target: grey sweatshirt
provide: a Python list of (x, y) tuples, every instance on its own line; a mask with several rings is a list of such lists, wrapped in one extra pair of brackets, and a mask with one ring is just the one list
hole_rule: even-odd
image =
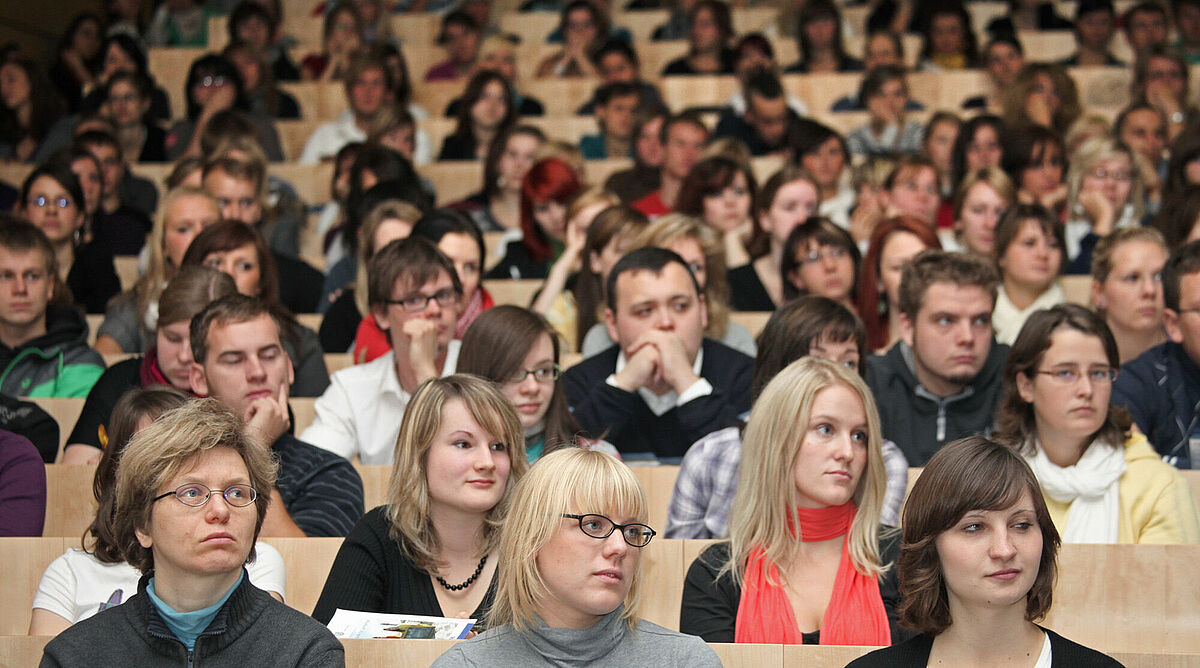
[(458, 643), (435, 661), (432, 668), (482, 667), (495, 668), (529, 668), (533, 666), (579, 667), (586, 666), (598, 668), (654, 664), (658, 668), (680, 667), (695, 668), (720, 668), (722, 664), (712, 649), (697, 637), (682, 634), (645, 621), (639, 621), (632, 633), (621, 616), (623, 606), (605, 616), (589, 629), (581, 630), (551, 628), (539, 619), (536, 628), (520, 634), (507, 625), (494, 628), (473, 639)]

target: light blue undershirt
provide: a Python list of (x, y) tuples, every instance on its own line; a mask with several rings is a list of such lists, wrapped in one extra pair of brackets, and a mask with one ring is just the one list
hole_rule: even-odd
[(240, 584), (245, 576), (244, 569), (237, 581), (217, 602), (210, 606), (190, 612), (177, 612), (156, 595), (154, 585), (154, 578), (150, 578), (146, 591), (151, 601), (167, 626), (178, 639), (185, 644), (189, 652), (193, 651), (197, 637), (209, 626), (220, 610)]

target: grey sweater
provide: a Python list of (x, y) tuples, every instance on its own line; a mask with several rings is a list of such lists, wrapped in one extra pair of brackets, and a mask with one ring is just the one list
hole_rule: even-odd
[(589, 629), (581, 630), (551, 628), (539, 619), (537, 626), (528, 632), (520, 633), (505, 625), (492, 629), (473, 639), (458, 643), (435, 661), (432, 668), (480, 667), (496, 668), (529, 668), (533, 666), (583, 667), (606, 668), (653, 664), (657, 667), (718, 668), (722, 665), (715, 653), (699, 638), (682, 634), (645, 621), (639, 621), (632, 633), (621, 616), (623, 606), (605, 616)]
[(138, 593), (123, 604), (106, 610), (65, 630), (46, 646), (41, 663), (42, 668), (110, 665), (147, 666), (256, 666), (336, 668), (345, 666), (344, 648), (328, 629), (309, 617), (280, 603), (252, 585), (246, 576), (207, 628), (197, 639), (194, 651), (189, 653), (185, 645), (172, 634), (146, 594), (147, 576), (139, 582)]

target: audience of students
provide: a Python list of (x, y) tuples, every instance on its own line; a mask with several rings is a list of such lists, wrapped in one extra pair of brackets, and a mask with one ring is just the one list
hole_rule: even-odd
[[(781, 8), (770, 20), (718, 0), (672, 0), (656, 37), (688, 41), (667, 58), (648, 53), (609, 13), (658, 6), (531, 0), (523, 9), (551, 10), (560, 22), (544, 48), (501, 33), (495, 10), (482, 1), (329, 2), (321, 51), (294, 68), (279, 1), (171, 0), (151, 18), (128, 0), (114, 0), (108, 16), (76, 15), (50, 56), (52, 79), (15, 44), (0, 52), (0, 153), (14, 164), (0, 206), (34, 223), (0, 222), (0, 330), (4, 426), (25, 424), (8, 396), (89, 395), (60, 456), (57, 436), (37, 434), (43, 460), (79, 464), (121, 454), (105, 445), (152, 420), (111, 421), (117, 400), (170, 389), (215, 397), (282, 466), (280, 483), (256, 489), (258, 522), (226, 497), (167, 517), (182, 527), (234, 521), (232, 548), (203, 586), (209, 634), (231, 636), (221, 624), (261, 604), (240, 586), (244, 528), (282, 537), (355, 533), (344, 545), (319, 607), (326, 618), (338, 607), (480, 618), (488, 640), (457, 646), (441, 663), (545, 658), (537, 644), (554, 637), (600, 666), (625, 662), (630, 647), (657, 642), (704, 666), (712, 653), (638, 621), (638, 548), (653, 535), (637, 486), (610, 471), (620, 458), (684, 462), (667, 530), (674, 536), (730, 538), (692, 565), (681, 624), (733, 641), (899, 643), (913, 630), (924, 635), (868, 661), (971, 663), (980, 596), (961, 587), (964, 517), (1011, 534), (1015, 515), (1074, 541), (1200, 543), (1200, 514), (1176, 468), (1190, 468), (1200, 417), (1192, 273), (1199, 273), (1200, 144), (1187, 62), (1200, 50), (1200, 0), (1132, 5), (1118, 21), (1111, 0), (1080, 1), (1072, 25), (1043, 0), (1012, 0), (977, 50), (973, 16), (960, 2), (885, 0), (860, 27), (825, 0)], [(977, 488), (944, 486), (948, 511), (920, 530), (939, 571), (938, 605), (905, 611), (899, 537), (878, 527), (897, 523), (907, 466), (923, 466), (954, 438), (993, 433), (1030, 461), (1041, 487), (1022, 492), (1025, 471), (1006, 463), (979, 506)], [(863, 367), (871, 398), (848, 380), (786, 398), (800, 403), (842, 392), (835, 411), (863, 414), (850, 452), (840, 495), (808, 497), (831, 481), (793, 471), (832, 425), (791, 410), (787, 434), (764, 443), (758, 430), (781, 419), (760, 394), (774, 372), (802, 355)], [(559, 493), (548, 516), (504, 527), (508, 471), (545, 455), (551, 479), (586, 470), (597, 486)], [(122, 639), (132, 614), (166, 619), (165, 642), (196, 640), (173, 626), (172, 591), (138, 598), (131, 565), (124, 584), (98, 587), (138, 601), (49, 647), (46, 664), (69, 661), (94, 632)], [(1029, 657), (1095, 659), (1034, 625), (1034, 565), (1005, 590), (1002, 627)], [(408, 406), (455, 369), (491, 380), (489, 409), (461, 402), (413, 416)], [(175, 71), (188, 107), (173, 118), (139, 41), (143, 30), (152, 43), (212, 47), (191, 63), (154, 56), (155, 74)], [(405, 54), (393, 36), (394, 11), (438, 12), (445, 63), (405, 33)], [(393, 465), (391, 508), (362, 518), (363, 490), (352, 465)], [(282, 662), (335, 663), (341, 658), (311, 626), (292, 624), (297, 634)], [(520, 433), (476, 446), (490, 456), (469, 461), (457, 430), (489, 431), (511, 417)], [(134, 537), (162, 532), (165, 498), (128, 514)], [(108, 570), (140, 546), (174, 560), (170, 543), (131, 541), (91, 565)], [(397, 458), (397, 431), (420, 416), (428, 443)], [(834, 533), (808, 543), (790, 537), (831, 512), (841, 507)], [(31, 478), (21, 521), (35, 534), (47, 513)], [(776, 310), (761, 338), (767, 349), (752, 381), (750, 326)], [(658, 66), (668, 75), (734, 75), (721, 80), (639, 78), (639, 55)], [(901, 36), (922, 35), (921, 71), (909, 76)], [(547, 106), (517, 89), (518, 61), (524, 76), (589, 80), (535, 83)], [(322, 205), (313, 177), (338, 193), (310, 235), (305, 218)], [(865, 112), (853, 122), (805, 104), (836, 89), (832, 110)], [(325, 352), (349, 353), (356, 365), (327, 378)], [(782, 79), (776, 55), (795, 37), (800, 59)], [(534, 292), (483, 285), (484, 278), (540, 280)], [(208, 43), (209, 18), (228, 9), (228, 38)], [(605, 560), (616, 583), (580, 578), (593, 558)], [(107, 315), (91, 350), (81, 310)], [(326, 121), (307, 138), (277, 117)], [(171, 464), (143, 487), (158, 494), (181, 469)], [(512, 538), (527, 568), (511, 568), (499, 545)], [(293, 315), (325, 311), (319, 338)], [(1113, 72), (1077, 68), (1126, 67), (1129, 91), (1113, 89)], [(434, 123), (413, 100), (436, 107), (457, 121)], [(57, 632), (73, 613), (38, 610)], [(289, 19), (303, 41), (321, 19)], [(561, 512), (606, 513), (595, 523), (556, 517)], [(152, 179), (168, 171), (162, 208)], [(211, 451), (191, 458), (204, 478)], [(470, 475), (506, 469), (487, 485)], [(194, 655), (213, 660), (204, 634)], [(287, 401), (320, 394), (313, 409)], [(187, 582), (168, 568), (163, 587)], [(165, 171), (141, 165), (178, 157)], [(766, 450), (786, 464), (761, 466)], [(1119, 24), (1129, 49), (1110, 40)]]

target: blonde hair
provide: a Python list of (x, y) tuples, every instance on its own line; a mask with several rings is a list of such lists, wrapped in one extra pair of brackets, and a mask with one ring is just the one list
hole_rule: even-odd
[[(122, 555), (129, 564), (143, 573), (152, 573), (154, 568), (153, 550), (140, 545), (135, 532), (149, 528), (154, 508), (154, 499), (162, 488), (194, 463), (195, 458), (215, 448), (224, 447), (236, 451), (246, 467), (250, 484), (257, 492), (254, 538), (258, 537), (276, 481), (278, 463), (269, 449), (251, 441), (241, 418), (215, 399), (205, 398), (190, 401), (178, 408), (166, 412), (135, 434), (123, 450), (117, 472), (114, 534)], [(246, 563), (254, 560), (255, 552), (252, 546)]]
[[(1121, 141), (1107, 136), (1091, 138), (1082, 143), (1071, 157), (1066, 182), (1068, 189), (1068, 203), (1073, 205), (1077, 203), (1082, 189), (1082, 183), (1085, 176), (1094, 170), (1099, 163), (1109, 159), (1123, 156), (1127, 158), (1130, 164), (1131, 187), (1126, 205), (1132, 205), (1135, 219), (1140, 219), (1143, 212), (1143, 193), (1144, 189), (1136, 157), (1131, 149)], [(1118, 220), (1122, 217), (1124, 210), (1113, 211)]]
[(848, 535), (848, 551), (855, 569), (864, 575), (877, 576), (890, 566), (881, 563), (878, 540), (881, 513), (886, 487), (886, 473), (882, 457), (880, 421), (872, 394), (858, 374), (843, 365), (812, 357), (804, 357), (788, 365), (768, 383), (754, 404), (743, 438), (742, 462), (729, 522), (730, 561), (722, 568), (721, 573), (731, 572), (737, 582), (741, 582), (751, 552), (757, 548), (763, 551), (765, 564), (786, 567), (797, 557), (799, 541), (790, 527), (800, 527), (796, 512), (795, 462), (803, 445), (816, 395), (822, 390), (840, 384), (852, 390), (862, 401), (866, 413), (868, 437), (866, 466), (853, 497), (857, 510)]
[[(646, 523), (648, 516), (648, 501), (642, 485), (627, 465), (606, 454), (574, 447), (558, 449), (540, 458), (517, 487), (500, 547), (500, 568), (497, 576), (494, 602), (488, 614), (489, 627), (509, 624), (518, 632), (527, 630), (535, 624), (540, 603), (553, 597), (537, 566), (536, 555), (561, 530), (575, 531), (576, 527), (566, 528), (562, 513), (601, 514), (634, 518), (636, 522)], [(632, 630), (638, 622), (642, 574), (640, 566), (633, 570), (630, 587), (624, 601), (622, 616)]]
[(753, 156), (745, 143), (738, 139), (731, 137), (719, 137), (710, 141), (701, 154), (700, 161), (712, 157), (724, 157), (736, 163), (744, 169), (750, 169)]
[(149, 250), (149, 261), (146, 273), (142, 275), (132, 289), (137, 301), (138, 323), (146, 327), (146, 314), (152, 304), (156, 304), (166, 284), (178, 272), (179, 267), (169, 265), (164, 250), (167, 213), (175, 202), (186, 197), (196, 197), (210, 203), (220, 218), (220, 208), (216, 200), (201, 188), (183, 185), (170, 190), (164, 198), (151, 230), (147, 243)]
[(427, 478), (427, 457), (429, 449), (441, 426), (445, 407), (449, 401), (460, 400), (481, 427), (506, 446), (510, 461), (510, 470), (502, 498), (486, 515), (478, 556), (490, 553), (500, 543), (500, 533), (516, 484), (528, 468), (523, 429), (513, 406), (491, 382), (474, 375), (456, 374), (427, 381), (417, 389), (405, 410), (395, 448), (393, 470), (389, 486), (387, 515), (390, 525), (390, 535), (417, 570), (437, 573), (441, 564), (439, 557), (440, 542), (430, 517), (430, 502)]
[(580, 191), (570, 202), (566, 211), (566, 220), (570, 221), (585, 209), (598, 204), (605, 204), (610, 207), (621, 203), (620, 198), (602, 186), (590, 186)]
[[(985, 167), (975, 170), (971, 170), (964, 176), (955, 193), (952, 202), (953, 215), (956, 224), (961, 220), (963, 208), (968, 195), (975, 186), (981, 183), (990, 186), (1005, 203), (1006, 207), (1011, 205), (1016, 199), (1016, 189), (1012, 181), (1004, 171), (997, 167)], [(956, 236), (960, 235), (956, 227)]]
[(628, 251), (644, 247), (668, 248), (672, 244), (688, 239), (696, 240), (706, 258), (706, 271), (704, 295), (707, 303), (708, 323), (705, 334), (718, 340), (724, 338), (729, 322), (729, 289), (727, 281), (723, 246), (717, 232), (698, 218), (678, 213), (670, 213), (654, 220), (634, 237), (629, 246)]

